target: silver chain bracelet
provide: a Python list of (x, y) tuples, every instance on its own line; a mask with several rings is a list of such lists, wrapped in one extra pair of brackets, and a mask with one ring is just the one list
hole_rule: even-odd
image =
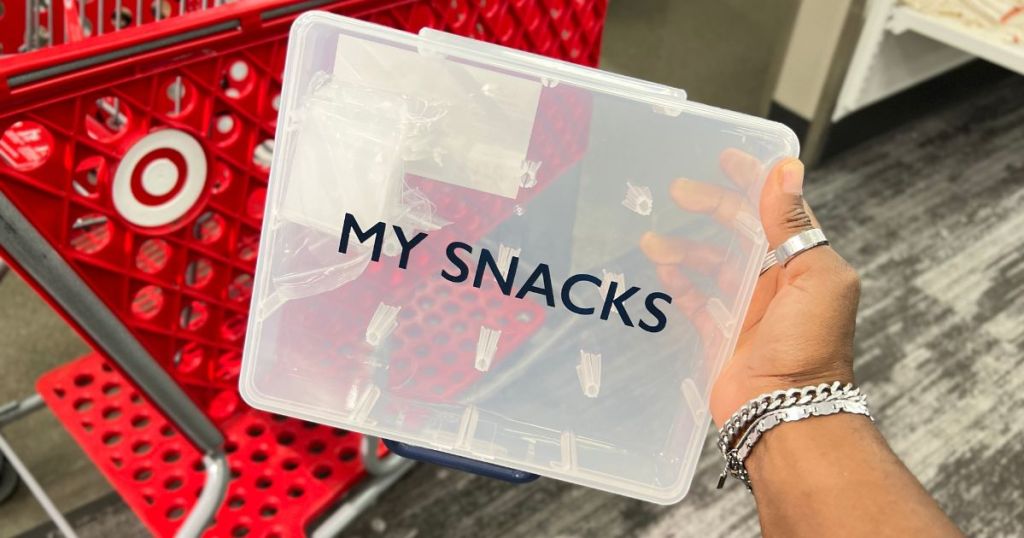
[(718, 446), (725, 460), (725, 467), (719, 479), (718, 488), (722, 488), (727, 477), (732, 476), (742, 481), (751, 490), (751, 485), (745, 465), (745, 461), (756, 443), (765, 432), (784, 422), (791, 422), (815, 416), (825, 416), (843, 412), (865, 415), (872, 419), (867, 407), (866, 397), (854, 385), (836, 382), (777, 391), (761, 395), (749, 401), (726, 421), (719, 433)]

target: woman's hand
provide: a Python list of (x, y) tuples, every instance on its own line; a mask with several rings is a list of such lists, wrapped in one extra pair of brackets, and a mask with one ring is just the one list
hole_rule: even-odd
[[(766, 432), (746, 460), (764, 536), (913, 536), (960, 537), (961, 533), (893, 453), (868, 417), (845, 413), (795, 422)], [(848, 264), (830, 247), (820, 246), (796, 255), (784, 268), (776, 266), (760, 276), (734, 353), (718, 377), (711, 396), (711, 413), (719, 426), (751, 398), (776, 390), (835, 381), (851, 382), (855, 318), (859, 297), (859, 280)], [(685, 275), (694, 272), (718, 278), (719, 290), (737, 289), (740, 269), (729, 264), (726, 252), (711, 245), (700, 245), (651, 232), (641, 240), (641, 247), (653, 262), (666, 289), (673, 295), (673, 305), (689, 318), (709, 350), (717, 349), (723, 340), (708, 310), (709, 297)], [(745, 153), (730, 149), (721, 155), (721, 168), (736, 186), (726, 189), (703, 182), (677, 179), (670, 192), (681, 210), (709, 215), (726, 227), (748, 219), (755, 210), (753, 201), (743, 192), (751, 192), (764, 173), (760, 162)], [(803, 164), (791, 158), (773, 167), (761, 192), (758, 210), (772, 250), (794, 235), (819, 225), (802, 198)]]
[[(857, 275), (833, 249), (823, 245), (804, 252), (791, 259), (785, 268), (776, 266), (759, 277), (735, 351), (718, 378), (711, 396), (711, 414), (719, 426), (751, 398), (776, 390), (835, 381), (852, 382), (852, 347), (859, 288)], [(804, 168), (798, 159), (785, 159), (772, 169), (762, 190), (759, 205), (747, 193), (754, 192), (764, 173), (761, 162), (739, 150), (726, 150), (720, 157), (720, 167), (733, 183), (730, 189), (684, 178), (673, 181), (669, 192), (681, 210), (708, 215), (723, 226), (736, 226), (758, 211), (772, 250), (793, 235), (819, 225), (801, 197)], [(695, 285), (690, 276), (695, 273), (716, 277), (721, 290), (738, 289), (742, 268), (730, 263), (725, 248), (650, 232), (641, 239), (641, 247), (655, 266), (665, 290), (673, 296), (673, 306), (689, 318), (709, 351), (721, 345), (721, 333), (707, 307), (709, 300), (705, 287)]]
[[(830, 246), (820, 246), (799, 254), (784, 267), (775, 266), (760, 277), (734, 353), (718, 377), (711, 398), (711, 413), (719, 426), (752, 397), (776, 390), (835, 381), (852, 382), (853, 340), (859, 296), (859, 280), (857, 274)], [(791, 236), (819, 225), (802, 196), (804, 168), (800, 160), (790, 159), (781, 162), (773, 168), (762, 191), (760, 203), (760, 215), (771, 249), (775, 248)], [(746, 158), (737, 154), (733, 159)]]

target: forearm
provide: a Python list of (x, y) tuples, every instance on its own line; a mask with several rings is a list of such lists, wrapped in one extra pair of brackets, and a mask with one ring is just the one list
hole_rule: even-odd
[(941, 537), (963, 536), (894, 454), (872, 423), (865, 416), (841, 414), (784, 424), (766, 433), (757, 444), (746, 462), (758, 506), (764, 535), (793, 537), (810, 536), (922, 536)]

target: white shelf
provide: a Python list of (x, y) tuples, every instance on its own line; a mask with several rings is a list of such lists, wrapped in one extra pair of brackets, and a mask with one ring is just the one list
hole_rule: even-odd
[(1024, 75), (1024, 45), (1015, 45), (998, 41), (981, 30), (973, 29), (957, 22), (921, 13), (906, 6), (894, 8), (888, 26), (889, 31), (898, 34), (908, 30), (958, 49)]

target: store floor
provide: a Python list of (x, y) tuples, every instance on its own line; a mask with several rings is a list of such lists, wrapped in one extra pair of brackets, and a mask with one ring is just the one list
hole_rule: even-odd
[[(0, 404), (32, 395), (36, 378), (45, 372), (88, 352), (88, 346), (17, 276), (11, 271), (0, 284)], [(61, 508), (68, 511), (113, 493), (106, 481), (53, 416), (45, 409), (20, 420), (1, 430), (4, 436)], [(13, 497), (0, 505), (0, 536), (11, 536), (32, 528), (47, 520), (46, 514), (24, 486), (20, 486)]]
[[(1024, 403), (1024, 234), (1024, 164), (1024, 77), (982, 88), (966, 100), (931, 111), (927, 116), (836, 156), (811, 173), (806, 193), (836, 248), (861, 271), (864, 291), (857, 335), (858, 374), (875, 409), (878, 422), (895, 449), (970, 536), (1024, 536), (1024, 423), (1016, 420)], [(751, 497), (735, 483), (722, 492), (713, 489), (721, 465), (709, 441), (689, 496), (671, 508), (652, 505), (546, 479), (520, 487), (426, 465), (419, 466), (355, 524), (350, 536), (438, 537), (633, 536), (719, 537), (757, 536), (756, 512)], [(696, 19), (656, 23), (622, 7), (635, 1), (612, 3), (604, 66), (700, 90), (695, 98), (755, 112), (767, 88), (746, 82), (768, 79), (772, 47), (748, 47), (748, 57), (740, 59), (741, 46), (722, 41), (722, 71), (667, 61), (673, 47), (684, 47)], [(47, 411), (3, 430), (84, 536), (133, 536), (145, 533)], [(41, 372), (85, 353), (85, 346), (12, 274), (0, 286), (0, 402), (26, 395)], [(0, 537), (16, 535), (44, 522), (46, 517), (22, 487), (15, 498), (0, 506)], [(753, 22), (735, 19), (751, 26), (750, 39), (776, 39), (770, 22)], [(687, 71), (706, 70), (699, 85), (686, 85)], [(749, 75), (738, 84), (736, 70), (745, 65)], [(663, 4), (669, 0), (638, 0), (634, 3)], [(719, 94), (710, 86), (718, 75)]]

